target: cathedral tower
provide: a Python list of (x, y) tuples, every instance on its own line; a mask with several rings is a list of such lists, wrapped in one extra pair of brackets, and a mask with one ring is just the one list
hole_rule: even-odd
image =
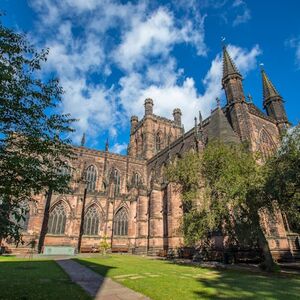
[(266, 110), (268, 116), (269, 116), (276, 120), (277, 124), (278, 127), (281, 133), (288, 127), (289, 127), (289, 123), (286, 114), (284, 106), (284, 102), (282, 98), (271, 81), (268, 77), (263, 68), (261, 71), (262, 76), (263, 90), (263, 105)]
[(242, 82), (243, 78), (234, 63), (227, 50), (226, 46), (223, 46), (223, 72), (222, 85), (226, 95), (227, 101), (227, 113), (234, 131), (237, 133), (242, 141), (250, 141), (250, 122), (248, 114), (248, 109), (244, 94)]

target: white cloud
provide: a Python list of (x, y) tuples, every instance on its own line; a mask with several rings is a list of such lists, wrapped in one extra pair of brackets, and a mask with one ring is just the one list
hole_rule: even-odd
[(232, 25), (235, 26), (248, 22), (251, 18), (251, 12), (247, 5), (245, 1), (241, 0), (235, 0), (232, 5), (232, 7), (238, 11), (238, 13), (234, 20)]
[[(148, 78), (136, 72), (132, 72), (121, 78), (120, 83), (122, 88), (120, 94), (121, 102), (128, 114), (135, 114), (142, 118), (144, 111), (143, 104), (145, 99), (149, 97), (154, 100), (154, 113), (171, 119), (173, 109), (179, 107), (183, 114), (182, 118), (186, 129), (190, 129), (193, 125), (194, 116), (198, 115), (199, 109), (204, 117), (208, 116), (211, 109), (216, 106), (216, 97), (223, 96), (221, 85), (222, 71), (222, 58), (220, 52), (212, 62), (209, 70), (202, 81), (205, 93), (199, 94), (195, 85), (194, 78), (184, 77), (181, 70), (176, 72), (176, 65), (172, 64), (168, 64), (156, 69), (157, 73), (156, 76), (161, 80), (158, 82), (150, 82), (152, 78)], [(240, 71), (243, 75), (247, 75), (248, 72), (256, 67), (257, 63), (257, 58), (261, 53), (259, 46), (255, 45), (250, 51), (233, 45), (229, 45), (228, 50)]]
[(200, 17), (200, 27), (196, 31), (191, 20), (186, 20), (183, 25), (176, 24), (174, 16), (170, 10), (160, 7), (149, 16), (150, 17), (139, 19), (134, 19), (132, 23), (132, 28), (123, 35), (121, 43), (114, 53), (114, 59), (124, 70), (131, 70), (149, 62), (149, 59), (156, 57), (161, 57), (166, 58), (170, 53), (175, 44), (184, 42), (186, 43), (190, 43), (196, 47), (198, 55), (206, 55), (206, 47), (204, 43), (203, 18)]
[(126, 143), (118, 144), (120, 143), (116, 143), (111, 147), (113, 148), (109, 149), (111, 152), (119, 154), (123, 154), (127, 148), (127, 144)]
[[(221, 74), (222, 66), (220, 53), (216, 56), (203, 80), (204, 93), (198, 93), (194, 79), (179, 68), (173, 52), (174, 47), (179, 44), (187, 44), (193, 47), (197, 55), (206, 56), (207, 48), (204, 41), (205, 34), (204, 27), (205, 16), (201, 15), (196, 1), (191, 1), (188, 8), (180, 7), (187, 10), (178, 19), (172, 6), (152, 5), (146, 0), (135, 3), (110, 0), (31, 0), (32, 6), (39, 14), (40, 18), (37, 22), (37, 31), (42, 39), (43, 46), (48, 46), (50, 50), (46, 70), (55, 72), (59, 77), (65, 91), (62, 107), (63, 111), (79, 119), (76, 128), (75, 142), (79, 142), (83, 131), (87, 133), (88, 141), (94, 140), (97, 147), (97, 137), (105, 131), (115, 141), (121, 128), (129, 126), (129, 115), (136, 114), (142, 118), (144, 107), (144, 99), (150, 97), (154, 99), (154, 113), (172, 119), (172, 110), (177, 107), (181, 108), (186, 129), (193, 125), (193, 119), (199, 109), (206, 117), (215, 105), (215, 98), (222, 96), (221, 83)], [(229, 50), (241, 71), (246, 72), (253, 68), (260, 51), (257, 45), (249, 51), (235, 46), (230, 46)], [(111, 150), (120, 153), (127, 147), (124, 143), (115, 143)], [(122, 72), (118, 79), (111, 84), (110, 77), (115, 68)], [(115, 30), (112, 36), (109, 30)]]
[(300, 70), (300, 37), (296, 38), (292, 38), (286, 41), (286, 45), (294, 49), (295, 49), (295, 62), (297, 66), (297, 68), (299, 68)]

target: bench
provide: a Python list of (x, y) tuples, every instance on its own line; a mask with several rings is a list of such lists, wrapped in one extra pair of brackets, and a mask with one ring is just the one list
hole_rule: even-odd
[(98, 253), (100, 252), (99, 247), (87, 246), (83, 247), (81, 247), (80, 250), (81, 253)]
[(129, 247), (123, 246), (113, 246), (111, 250), (112, 253), (127, 253), (129, 249), (127, 248)]

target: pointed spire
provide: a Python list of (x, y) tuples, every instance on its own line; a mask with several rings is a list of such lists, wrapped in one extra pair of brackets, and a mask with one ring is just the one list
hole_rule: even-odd
[(83, 133), (80, 145), (83, 147), (85, 145), (86, 139), (86, 135), (87, 134)]
[(234, 63), (227, 50), (227, 48), (224, 44), (223, 49), (223, 79), (230, 75), (238, 75), (241, 77), (242, 77), (240, 73)]
[(263, 98), (264, 102), (268, 100), (269, 98), (274, 97), (281, 97), (280, 95), (271, 81), (268, 77), (266, 73), (265, 74), (265, 70), (261, 67), (262, 80), (263, 84)]
[(109, 150), (109, 146), (108, 137), (105, 144), (105, 151), (107, 152)]

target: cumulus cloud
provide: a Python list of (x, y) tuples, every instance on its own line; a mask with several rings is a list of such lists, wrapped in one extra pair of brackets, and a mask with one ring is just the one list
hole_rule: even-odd
[[(150, 76), (150, 78), (139, 73), (132, 72), (120, 79), (121, 90), (120, 97), (123, 106), (129, 114), (135, 114), (142, 118), (144, 100), (149, 97), (154, 99), (154, 113), (171, 119), (173, 109), (177, 107), (181, 109), (183, 114), (182, 118), (186, 129), (190, 129), (193, 125), (194, 116), (198, 114), (199, 109), (204, 117), (208, 116), (211, 109), (216, 106), (216, 97), (222, 97), (224, 98), (221, 85), (222, 71), (222, 56), (220, 52), (213, 60), (210, 67), (203, 80), (204, 93), (200, 94), (196, 88), (194, 79), (189, 77), (185, 77), (181, 70), (177, 70), (174, 63), (169, 64), (162, 68), (157, 68), (156, 76), (160, 79), (159, 82), (152, 81)], [(233, 45), (228, 45), (228, 51), (242, 74), (246, 76), (248, 72), (257, 67), (257, 58), (262, 52), (257, 44), (250, 50)]]
[[(205, 41), (205, 32), (204, 28), (205, 16), (200, 13), (199, 3), (193, 0), (189, 0), (188, 5), (177, 6), (156, 4), (148, 1), (126, 2), (115, 0), (31, 0), (32, 8), (38, 12), (39, 18), (36, 22), (37, 37), (42, 45), (50, 48), (46, 70), (57, 74), (65, 91), (62, 108), (64, 112), (70, 113), (79, 120), (76, 125), (77, 131), (73, 139), (78, 143), (83, 132), (87, 133), (88, 142), (96, 141), (93, 146), (97, 146), (97, 137), (105, 131), (116, 142), (120, 130), (129, 125), (129, 115), (136, 114), (142, 118), (145, 98), (150, 97), (155, 100), (154, 113), (172, 119), (172, 112), (175, 107), (181, 108), (186, 130), (192, 126), (194, 116), (199, 109), (205, 117), (215, 105), (215, 98), (222, 96), (221, 81), (222, 64), (220, 52), (213, 60), (210, 68), (202, 80), (204, 93), (199, 93), (194, 79), (178, 66), (177, 58), (174, 53), (174, 48), (178, 45), (189, 45), (197, 56), (206, 57), (208, 50)], [(250, 51), (236, 46), (228, 46), (229, 50), (241, 71), (245, 73), (254, 67), (261, 49), (255, 45)], [(111, 150), (117, 153), (124, 153), (127, 144), (115, 142)], [(238, 10), (244, 7), (243, 1), (235, 1)], [(177, 9), (181, 11), (178, 19)]]

